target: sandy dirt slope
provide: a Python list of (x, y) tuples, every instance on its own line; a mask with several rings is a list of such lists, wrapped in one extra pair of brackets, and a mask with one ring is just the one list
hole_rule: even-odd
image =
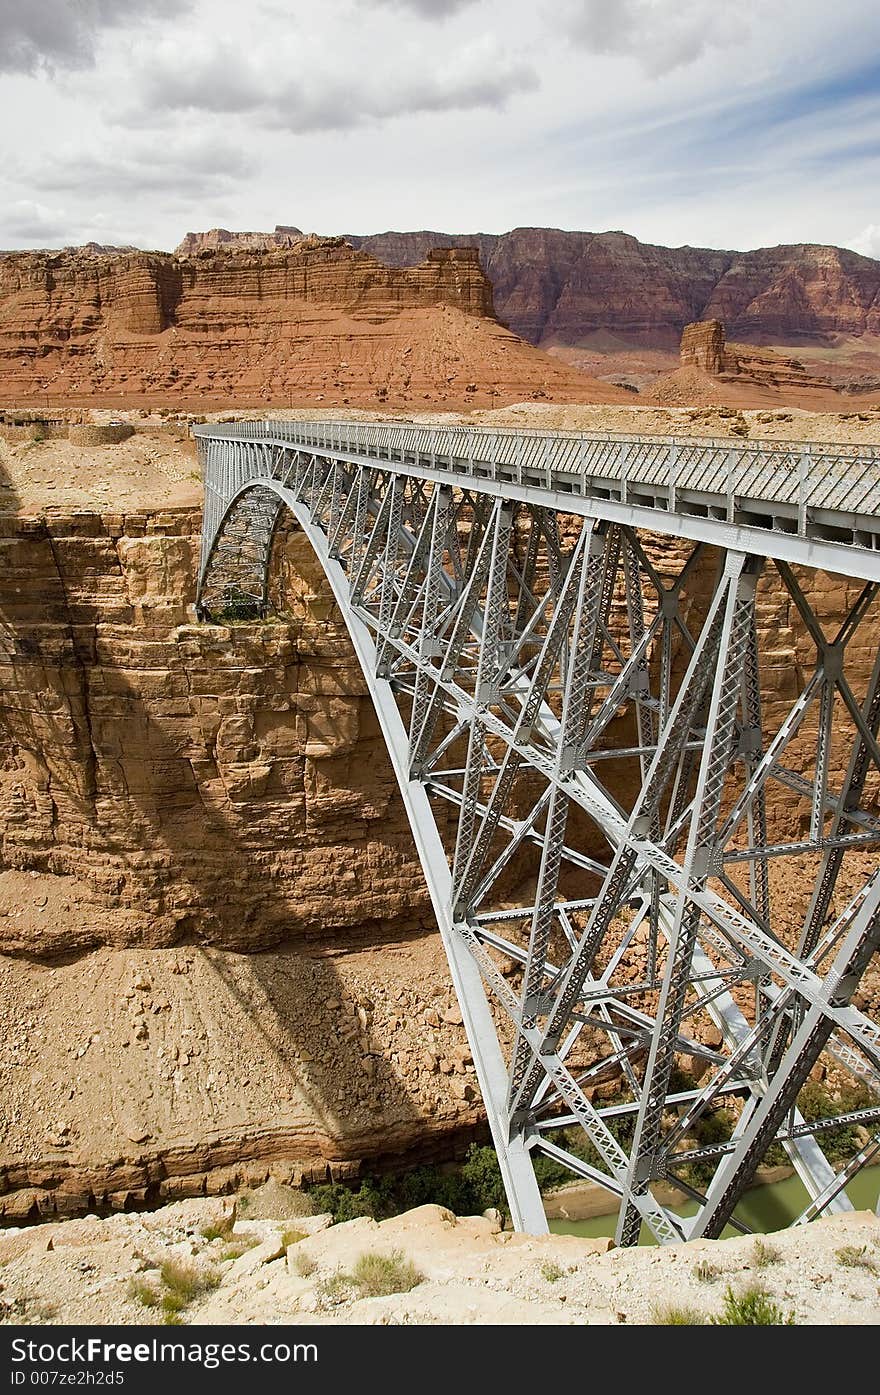
[(27, 440), (0, 440), (0, 512), (38, 513), (45, 510), (125, 512), (131, 509), (200, 506), (202, 490), (195, 449), (185, 424), (166, 426), (158, 419), (141, 424), (135, 413), (136, 432), (125, 441), (110, 445), (79, 446), (59, 434), (43, 441)]

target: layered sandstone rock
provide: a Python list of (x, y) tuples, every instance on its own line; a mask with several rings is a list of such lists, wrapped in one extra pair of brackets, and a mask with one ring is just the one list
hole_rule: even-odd
[(75, 253), (23, 253), (0, 257), (0, 367), (8, 394), (20, 398), (110, 397), (121, 401), (174, 400), (192, 405), (300, 401), (385, 402), (483, 402), (552, 394), (568, 399), (618, 400), (623, 394), (535, 351), (494, 319), (491, 288), (472, 249), (433, 249), (417, 267), (391, 268), (337, 239), (307, 237), (282, 250), (229, 251), (208, 246), (189, 257), (143, 254), (102, 257)]
[(753, 384), (773, 389), (829, 391), (833, 387), (828, 379), (810, 373), (800, 361), (766, 348), (762, 349), (745, 344), (727, 343), (724, 327), (718, 319), (712, 319), (685, 326), (682, 335), (680, 353), (682, 367), (695, 369), (723, 381)]
[(496, 310), (502, 321), (533, 343), (579, 347), (589, 344), (592, 336), (604, 333), (627, 342), (667, 349), (676, 343), (686, 323), (714, 318), (724, 321), (733, 337), (755, 343), (829, 343), (837, 336), (875, 335), (880, 331), (880, 262), (837, 247), (800, 244), (743, 252), (651, 246), (621, 232), (593, 233), (522, 227), (505, 234), (388, 233), (347, 239), (392, 265), (407, 266), (419, 260), (428, 246), (474, 245), (493, 285)]
[[(413, 918), (427, 904), (405, 819), (363, 682), (338, 616), (301, 581), (297, 621), (220, 628), (194, 625), (191, 607), (199, 518), (193, 510), (3, 520), (0, 609), (5, 623), (1, 649), (3, 863), (76, 876), (92, 885), (98, 897), (124, 912), (113, 935), (116, 943), (168, 944), (190, 929), (212, 942), (255, 950), (289, 935)], [(108, 932), (62, 920), (45, 932), (41, 953), (65, 951), (96, 942)], [(23, 948), (16, 926), (5, 922), (0, 937), (7, 948)]]
[(278, 225), (273, 233), (247, 232), (235, 232), (221, 228), (215, 228), (205, 232), (188, 232), (175, 249), (175, 257), (191, 257), (205, 251), (214, 251), (219, 249), (240, 250), (269, 250), (288, 249), (299, 244), (307, 236), (302, 230), (288, 225)]

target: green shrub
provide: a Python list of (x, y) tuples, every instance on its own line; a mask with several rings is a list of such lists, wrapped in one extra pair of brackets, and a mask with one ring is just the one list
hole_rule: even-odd
[(166, 1291), (163, 1295), (161, 1301), (161, 1305), (163, 1312), (166, 1316), (179, 1314), (183, 1312), (188, 1305), (188, 1300), (181, 1294), (174, 1291)]
[(201, 1228), (200, 1234), (206, 1240), (210, 1242), (217, 1239), (224, 1239), (229, 1233), (228, 1227), (213, 1225), (208, 1225)]
[(360, 1297), (378, 1297), (407, 1292), (422, 1282), (424, 1277), (412, 1262), (408, 1260), (400, 1250), (395, 1250), (387, 1255), (371, 1252), (362, 1253), (356, 1261), (351, 1274), (351, 1281), (358, 1291)]
[(698, 1310), (689, 1306), (659, 1305), (652, 1308), (652, 1320), (657, 1325), (706, 1325), (706, 1316)]
[(795, 1325), (795, 1317), (792, 1311), (787, 1314), (770, 1296), (764, 1288), (753, 1286), (745, 1289), (737, 1296), (729, 1286), (725, 1291), (722, 1315), (711, 1318), (714, 1325)]
[(304, 1251), (299, 1251), (290, 1258), (291, 1266), (298, 1275), (305, 1278), (309, 1277), (314, 1274), (318, 1267), (317, 1263), (313, 1257)]
[(310, 1188), (309, 1195), (316, 1213), (330, 1212), (337, 1223), (365, 1216), (375, 1219), (384, 1219), (396, 1213), (399, 1208), (394, 1201), (393, 1184), (390, 1179), (365, 1178), (356, 1191), (340, 1183), (318, 1184)]
[(757, 1238), (754, 1245), (751, 1258), (752, 1266), (756, 1269), (761, 1270), (781, 1261), (782, 1253), (776, 1246)]
[(336, 1305), (346, 1301), (354, 1296), (354, 1285), (350, 1276), (340, 1271), (336, 1271), (319, 1282), (316, 1292), (321, 1305)]
[(492, 1208), (498, 1209), (505, 1216), (508, 1212), (507, 1201), (501, 1171), (494, 1148), (473, 1144), (469, 1149), (461, 1169), (461, 1175), (471, 1192), (473, 1199), (473, 1205), (470, 1209), (470, 1214), (479, 1213)]
[(877, 1266), (874, 1260), (869, 1254), (867, 1244), (860, 1247), (852, 1245), (846, 1245), (835, 1251), (835, 1258), (840, 1265), (849, 1268), (860, 1268), (872, 1273), (876, 1272)]
[(555, 1283), (564, 1276), (566, 1271), (561, 1268), (558, 1264), (552, 1261), (545, 1261), (541, 1266), (541, 1275), (548, 1283)]
[[(815, 1122), (838, 1114), (875, 1106), (879, 1098), (864, 1086), (858, 1085), (846, 1088), (834, 1095), (820, 1082), (808, 1081), (802, 1088), (798, 1096), (798, 1106), (807, 1122)], [(858, 1152), (861, 1146), (860, 1132), (857, 1124), (835, 1125), (832, 1120), (828, 1127), (819, 1131), (816, 1136), (820, 1139), (823, 1150), (832, 1163), (843, 1163)]]
[(170, 1258), (163, 1263), (160, 1270), (162, 1288), (161, 1295), (161, 1306), (166, 1322), (182, 1313), (195, 1298), (216, 1288), (220, 1282), (220, 1275), (214, 1270), (200, 1269), (185, 1260)]
[(127, 1292), (130, 1297), (148, 1308), (157, 1308), (160, 1303), (160, 1296), (155, 1287), (147, 1281), (140, 1278), (132, 1278), (129, 1282)]

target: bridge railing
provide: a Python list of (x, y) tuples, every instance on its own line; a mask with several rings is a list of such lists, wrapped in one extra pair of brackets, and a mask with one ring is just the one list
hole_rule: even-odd
[(196, 436), (283, 442), (306, 448), (338, 451), (374, 459), (571, 492), (605, 494), (630, 502), (677, 510), (684, 495), (692, 503), (703, 499), (708, 511), (723, 501), (722, 515), (732, 521), (744, 503), (782, 511), (776, 525), (805, 536), (808, 519), (824, 514), (845, 514), (844, 529), (880, 535), (880, 445), (847, 445), (603, 433), (599, 434), (547, 433), (532, 429), (331, 421), (271, 421), (236, 422), (193, 427)]

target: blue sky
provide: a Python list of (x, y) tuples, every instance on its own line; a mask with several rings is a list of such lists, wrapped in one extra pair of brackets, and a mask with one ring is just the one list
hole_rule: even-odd
[(227, 0), (0, 0), (0, 143), (3, 149), (0, 247), (57, 246), (89, 240), (170, 248), (188, 231), (215, 226), (254, 230), (285, 222), (319, 233), (414, 228), (500, 232), (517, 225), (626, 230), (649, 242), (737, 248), (803, 241), (838, 243), (880, 257), (880, 6), (863, 0), (711, 0), (309, 0), (305, 3)]

